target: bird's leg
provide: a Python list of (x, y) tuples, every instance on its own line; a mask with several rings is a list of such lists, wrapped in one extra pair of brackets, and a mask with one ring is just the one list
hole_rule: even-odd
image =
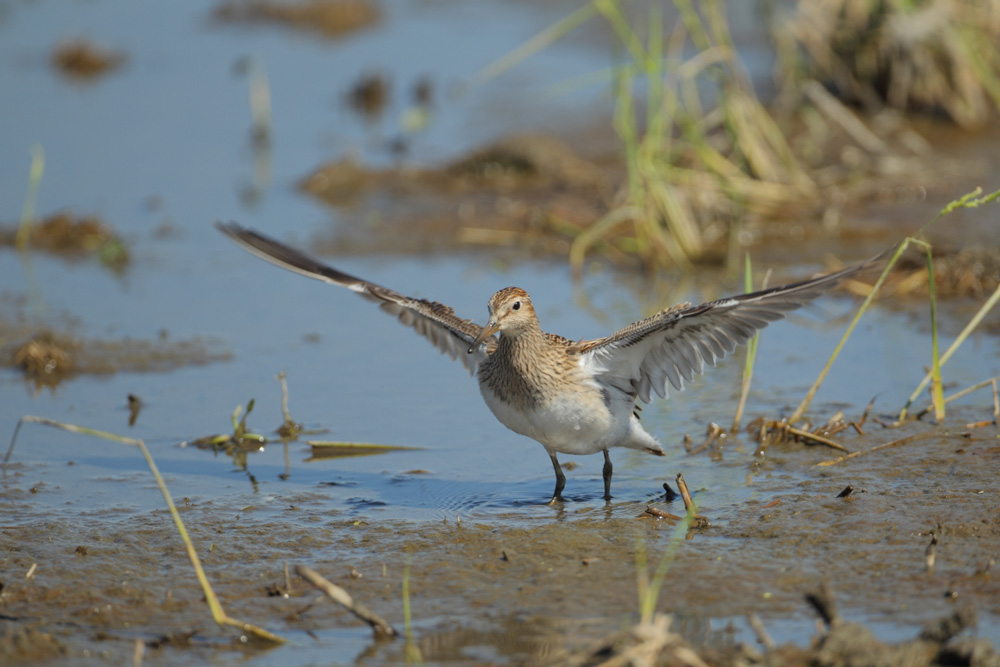
[(566, 481), (565, 476), (554, 452), (549, 453), (551, 459), (556, 477), (556, 484), (552, 499), (547, 504), (552, 505), (558, 502), (564, 502), (561, 494), (565, 486)]
[(603, 451), (605, 462), (603, 468), (603, 476), (605, 493), (603, 498), (607, 501), (610, 501), (612, 497), (610, 493), (610, 488), (613, 469), (608, 450), (606, 447)]

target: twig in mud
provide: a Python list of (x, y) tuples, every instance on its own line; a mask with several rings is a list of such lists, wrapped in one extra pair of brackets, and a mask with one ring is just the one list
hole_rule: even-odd
[(849, 485), (844, 488), (841, 492), (837, 494), (836, 498), (845, 498), (849, 496), (853, 493), (854, 489), (853, 485)]
[(706, 528), (710, 526), (709, 520), (705, 517), (696, 513), (696, 508), (682, 474), (678, 473), (676, 477), (676, 481), (689, 519), (690, 528)]
[(675, 515), (651, 506), (647, 506), (644, 514), (660, 519), (665, 519), (673, 521), (678, 521), (682, 520), (682, 517)]
[(815, 467), (828, 467), (863, 455), (872, 453), (880, 450), (902, 445), (937, 435), (941, 435), (935, 431), (926, 431), (875, 446), (867, 450), (861, 450), (850, 453), (837, 459), (817, 463)]
[(285, 639), (262, 628), (230, 617), (223, 609), (205, 574), (194, 546), (166, 485), (150, 452), (142, 440), (34, 416), (23, 416), (17, 423), (8, 449), (1, 465), (5, 467), (12, 455), (20, 428), (26, 422), (50, 426), (73, 433), (88, 435), (128, 445), (135, 446), (139, 448), (159, 488), (184, 545), (216, 624), (235, 627), (260, 639), (276, 643), (285, 643)]
[(756, 635), (758, 640), (765, 649), (769, 651), (775, 648), (776, 644), (767, 631), (760, 618), (756, 613), (750, 613), (747, 617), (748, 623)]
[(676, 481), (685, 509), (689, 513), (694, 512), (694, 504), (688, 488), (682, 474), (678, 473), (676, 477)]
[(850, 450), (834, 441), (819, 435), (790, 426), (787, 426), (787, 432), (807, 441), (811, 441), (817, 444), (821, 444), (844, 452), (850, 452)]
[[(784, 441), (792, 437), (808, 443), (824, 445), (846, 453), (851, 452), (846, 447), (822, 435), (805, 429), (791, 426), (790, 422), (785, 420), (767, 420), (760, 418), (748, 425), (748, 430), (752, 431), (756, 430), (759, 445), (755, 455), (761, 455), (773, 441)], [(832, 419), (827, 424), (815, 430), (823, 430), (829, 429), (838, 432), (851, 424), (860, 433), (860, 426), (854, 423), (831, 426), (834, 420)]]
[(726, 433), (723, 428), (714, 422), (710, 422), (706, 429), (706, 439), (698, 446), (686, 448), (689, 455), (699, 454), (718, 440), (726, 437)]
[(321, 591), (328, 597), (342, 606), (363, 621), (370, 625), (376, 637), (395, 637), (399, 634), (390, 624), (360, 603), (356, 603), (350, 595), (343, 589), (324, 578), (318, 573), (305, 565), (298, 565), (294, 568), (297, 574)]
[(825, 624), (828, 628), (832, 628), (840, 622), (840, 617), (836, 607), (835, 600), (827, 582), (823, 581), (816, 591), (806, 594), (805, 599), (814, 609), (818, 613)]

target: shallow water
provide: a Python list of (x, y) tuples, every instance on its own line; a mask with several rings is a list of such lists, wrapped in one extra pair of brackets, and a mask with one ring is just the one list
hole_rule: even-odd
[[(13, 369), (0, 369), (0, 424), (12, 432), (19, 416), (31, 414), (145, 439), (229, 611), (288, 636), (290, 648), (242, 649), (234, 633), (213, 627), (160, 494), (137, 450), (28, 423), (22, 428), (11, 466), (0, 480), (0, 632), (39, 629), (64, 647), (63, 663), (130, 659), (133, 639), (197, 629), (192, 646), (149, 650), (147, 661), (282, 664), (403, 660), (401, 644), (372, 644), (368, 631), (332, 604), (295, 615), (313, 596), (297, 581), (291, 599), (266, 597), (263, 586), (282, 581), (281, 561), (310, 563), (400, 626), (403, 566), (409, 560), (415, 634), (428, 661), (541, 661), (635, 620), (637, 544), (644, 544), (654, 560), (670, 545), (673, 528), (639, 515), (662, 497), (662, 483), (683, 472), (712, 528), (681, 544), (658, 608), (677, 614), (686, 635), (713, 645), (752, 638), (742, 617), (759, 612), (777, 640), (805, 644), (815, 622), (801, 595), (821, 578), (829, 578), (849, 618), (864, 621), (884, 640), (904, 639), (966, 599), (980, 611), (979, 635), (999, 639), (996, 583), (975, 573), (996, 550), (998, 449), (989, 427), (964, 438), (965, 422), (991, 418), (987, 392), (967, 397), (935, 437), (825, 470), (812, 467), (834, 453), (795, 444), (771, 448), (761, 462), (746, 436), (703, 454), (685, 453), (684, 434), (698, 441), (710, 420), (729, 425), (736, 404), (742, 354), (643, 411), (645, 427), (665, 444), (667, 458), (615, 450), (614, 503), (602, 502), (601, 457), (570, 457), (565, 508), (547, 507), (554, 477), (542, 447), (499, 426), (463, 368), (353, 294), (274, 269), (237, 249), (210, 227), (211, 219), (234, 219), (304, 247), (344, 221), (294, 191), (293, 184), (322, 161), (354, 151), (374, 166), (390, 160), (383, 143), (397, 133), (407, 85), (429, 72), (439, 93), (431, 125), (413, 140), (414, 162), (434, 164), (514, 129), (560, 124), (568, 107), (581, 125), (607, 111), (598, 89), (523, 103), (553, 82), (608, 65), (607, 53), (569, 39), (492, 85), (449, 96), (449, 88), (569, 10), (503, 2), (488, 11), (465, 3), (389, 4), (383, 24), (335, 43), (276, 28), (213, 25), (207, 7), (102, 2), (19, 4), (6, 8), (0, 28), (2, 107), (0, 193), (9, 223), (15, 221), (27, 182), (28, 146), (37, 139), (47, 151), (38, 209), (42, 215), (64, 208), (101, 215), (129, 241), (133, 264), (120, 276), (89, 262), (0, 250), (0, 330), (5, 338), (28, 322), (96, 340), (200, 341), (229, 360), (164, 372), (85, 375), (38, 390)], [(741, 292), (738, 279), (707, 271), (696, 281), (675, 276), (644, 278), (595, 268), (576, 284), (562, 262), (508, 262), (483, 254), (458, 257), (331, 257), (337, 267), (416, 296), (437, 299), (482, 322), (490, 293), (513, 283), (530, 290), (545, 328), (572, 338), (600, 336), (666, 305)], [(925, 305), (869, 312), (824, 384), (811, 412), (821, 421), (840, 408), (853, 420), (877, 394), (876, 414), (895, 414), (921, 378), (931, 353)], [(834, 295), (764, 332), (746, 417), (789, 415), (818, 373), (857, 302)], [(180, 443), (229, 430), (233, 408), (256, 398), (248, 426), (267, 435), (282, 422), (277, 372), (288, 374), (291, 415), (325, 439), (409, 447), (378, 455), (316, 460), (304, 442), (273, 442), (239, 460)], [(256, 200), (244, 196), (255, 178), (244, 79), (231, 73), (233, 62), (249, 53), (267, 67), (275, 102), (274, 149)], [(90, 85), (67, 83), (48, 68), (48, 50), (60, 38), (83, 35), (127, 53), (125, 69)], [(374, 129), (341, 107), (339, 98), (362, 70), (387, 68), (399, 95)], [(945, 368), (953, 390), (1000, 373), (1000, 340), (980, 332)], [(868, 423), (865, 437), (841, 436), (850, 449), (866, 448), (904, 435)], [(946, 346), (972, 312), (966, 303), (942, 305)], [(943, 524), (938, 573), (923, 573), (924, 550), (936, 525)], [(128, 426), (128, 394), (143, 400), (136, 426)], [(42, 649), (14, 655), (23, 660), (58, 658)], [(800, 277), (822, 267), (792, 266), (785, 277)], [(853, 501), (834, 498), (848, 483), (858, 490)]]

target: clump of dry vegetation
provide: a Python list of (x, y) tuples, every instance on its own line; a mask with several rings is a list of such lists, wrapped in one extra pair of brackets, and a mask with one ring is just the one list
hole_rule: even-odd
[(153, 341), (126, 338), (118, 341), (87, 339), (46, 328), (34, 328), (29, 325), (7, 322), (2, 324), (7, 335), (4, 344), (0, 346), (0, 364), (21, 370), (26, 378), (38, 387), (46, 386), (53, 387), (66, 380), (81, 374), (105, 375), (120, 372), (162, 372), (189, 365), (201, 365), (230, 358), (228, 352), (218, 350), (205, 341), (198, 339), (175, 341), (163, 339)]
[(1000, 3), (996, 0), (967, 0), (959, 3), (940, 0), (800, 0), (793, 18), (778, 25), (775, 34), (782, 56), (782, 71), (787, 85), (796, 86), (804, 79), (815, 79), (827, 86), (842, 100), (873, 112), (886, 106), (902, 111), (943, 113), (958, 125), (969, 128), (984, 126), (995, 114), (1000, 102)]
[(122, 65), (126, 59), (124, 55), (110, 50), (85, 40), (80, 39), (63, 42), (56, 47), (51, 58), (52, 64), (60, 73), (78, 80), (92, 80), (102, 75), (108, 74)]
[(281, 2), (266, 0), (232, 0), (217, 7), (212, 15), (218, 21), (252, 23), (274, 23), (312, 32), (328, 38), (336, 38), (373, 25), (381, 16), (376, 4), (368, 0), (301, 0), (297, 2)]
[(7, 245), (25, 247), (66, 256), (83, 256), (96, 254), (102, 264), (116, 271), (122, 271), (128, 266), (130, 258), (127, 246), (110, 225), (95, 216), (78, 216), (63, 210), (39, 221), (28, 220), (21, 228), (0, 228), (0, 246)]
[[(813, 221), (818, 234), (836, 235), (844, 206), (886, 197), (921, 197), (950, 188), (979, 166), (939, 156), (900, 114), (863, 115), (850, 105), (855, 99), (830, 92), (829, 77), (806, 73), (798, 60), (783, 58), (786, 86), (777, 106), (768, 107), (759, 99), (740, 60), (729, 29), (725, 2), (673, 0), (680, 19), (667, 34), (661, 5), (651, 3), (646, 21), (630, 22), (620, 0), (594, 0), (484, 70), (476, 80), (492, 77), (597, 15), (608, 23), (628, 57), (614, 72), (616, 109), (613, 123), (623, 147), (627, 176), (605, 212), (580, 225), (551, 225), (571, 237), (570, 260), (579, 271), (588, 252), (636, 258), (647, 266), (682, 266), (707, 259), (735, 260), (746, 239), (762, 237), (764, 223)], [(805, 33), (818, 12), (832, 25), (824, 36), (809, 35), (837, 54), (837, 40), (869, 36), (852, 21), (865, 24), (869, 33), (881, 33), (886, 19), (896, 41), (911, 39), (913, 48), (884, 47), (900, 56), (891, 62), (892, 84), (885, 92), (911, 101), (898, 107), (916, 109), (924, 87), (940, 89), (949, 81), (961, 93), (946, 101), (960, 124), (983, 115), (959, 114), (958, 109), (985, 109), (983, 100), (1000, 99), (1000, 86), (994, 84), (1000, 65), (994, 44), (995, 0), (950, 4), (801, 0), (797, 17), (777, 30), (786, 54), (804, 49), (788, 36)], [(943, 13), (950, 19), (942, 36), (929, 35), (930, 18)], [(936, 49), (952, 55), (951, 60), (938, 58), (939, 70), (930, 70), (928, 54)], [(983, 41), (983, 58), (969, 57)], [(867, 20), (858, 16), (861, 9), (868, 9)], [(885, 108), (874, 104), (863, 111)]]

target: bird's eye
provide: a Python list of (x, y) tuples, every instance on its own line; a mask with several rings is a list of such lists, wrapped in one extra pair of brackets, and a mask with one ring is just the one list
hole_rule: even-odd
[(515, 301), (512, 305), (512, 310), (519, 310), (521, 306), (521, 302), (519, 301)]

